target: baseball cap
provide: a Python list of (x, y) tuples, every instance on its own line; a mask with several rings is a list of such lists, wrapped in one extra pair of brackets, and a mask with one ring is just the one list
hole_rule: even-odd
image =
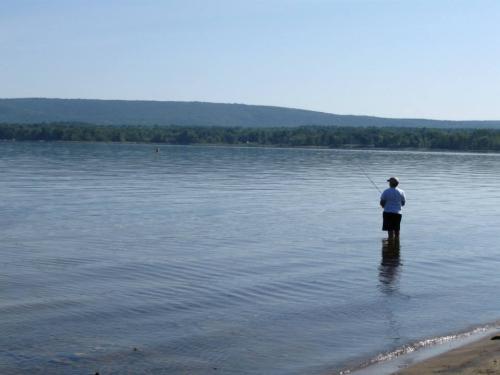
[(387, 179), (387, 182), (397, 182), (395, 183), (399, 184), (399, 179), (396, 177), (389, 177), (391, 178)]

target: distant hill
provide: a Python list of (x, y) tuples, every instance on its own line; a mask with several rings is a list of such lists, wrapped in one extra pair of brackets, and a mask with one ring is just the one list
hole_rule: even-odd
[(0, 123), (79, 122), (106, 125), (160, 125), (246, 127), (292, 127), (314, 125), (320, 126), (413, 127), (446, 128), (500, 128), (500, 121), (449, 121), (418, 119), (398, 119), (364, 116), (340, 115), (290, 108), (268, 106), (198, 102), (156, 101), (103, 100), (83, 99), (18, 98), (20, 99), (0, 99)]

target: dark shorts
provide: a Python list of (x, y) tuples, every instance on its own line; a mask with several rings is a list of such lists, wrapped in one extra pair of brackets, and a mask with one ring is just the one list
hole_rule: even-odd
[(383, 212), (383, 225), (382, 230), (387, 231), (398, 231), (400, 230), (400, 226), (402, 215), (397, 213), (395, 213)]

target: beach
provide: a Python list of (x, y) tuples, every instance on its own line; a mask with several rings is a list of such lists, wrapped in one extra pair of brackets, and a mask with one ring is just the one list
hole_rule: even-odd
[(431, 358), (396, 372), (393, 374), (404, 375), (449, 374), (469, 375), (490, 374), (500, 374), (500, 337), (498, 333), (488, 336), (472, 343)]

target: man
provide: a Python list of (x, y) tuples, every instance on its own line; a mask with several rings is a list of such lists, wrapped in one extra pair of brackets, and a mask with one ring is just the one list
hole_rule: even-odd
[(404, 191), (398, 188), (399, 182), (398, 177), (390, 177), (388, 180), (390, 187), (381, 194), (380, 203), (381, 207), (384, 209), (383, 214), (383, 225), (382, 230), (388, 232), (388, 239), (399, 238), (400, 224), (402, 216), (401, 213), (402, 206), (405, 206), (406, 199)]

